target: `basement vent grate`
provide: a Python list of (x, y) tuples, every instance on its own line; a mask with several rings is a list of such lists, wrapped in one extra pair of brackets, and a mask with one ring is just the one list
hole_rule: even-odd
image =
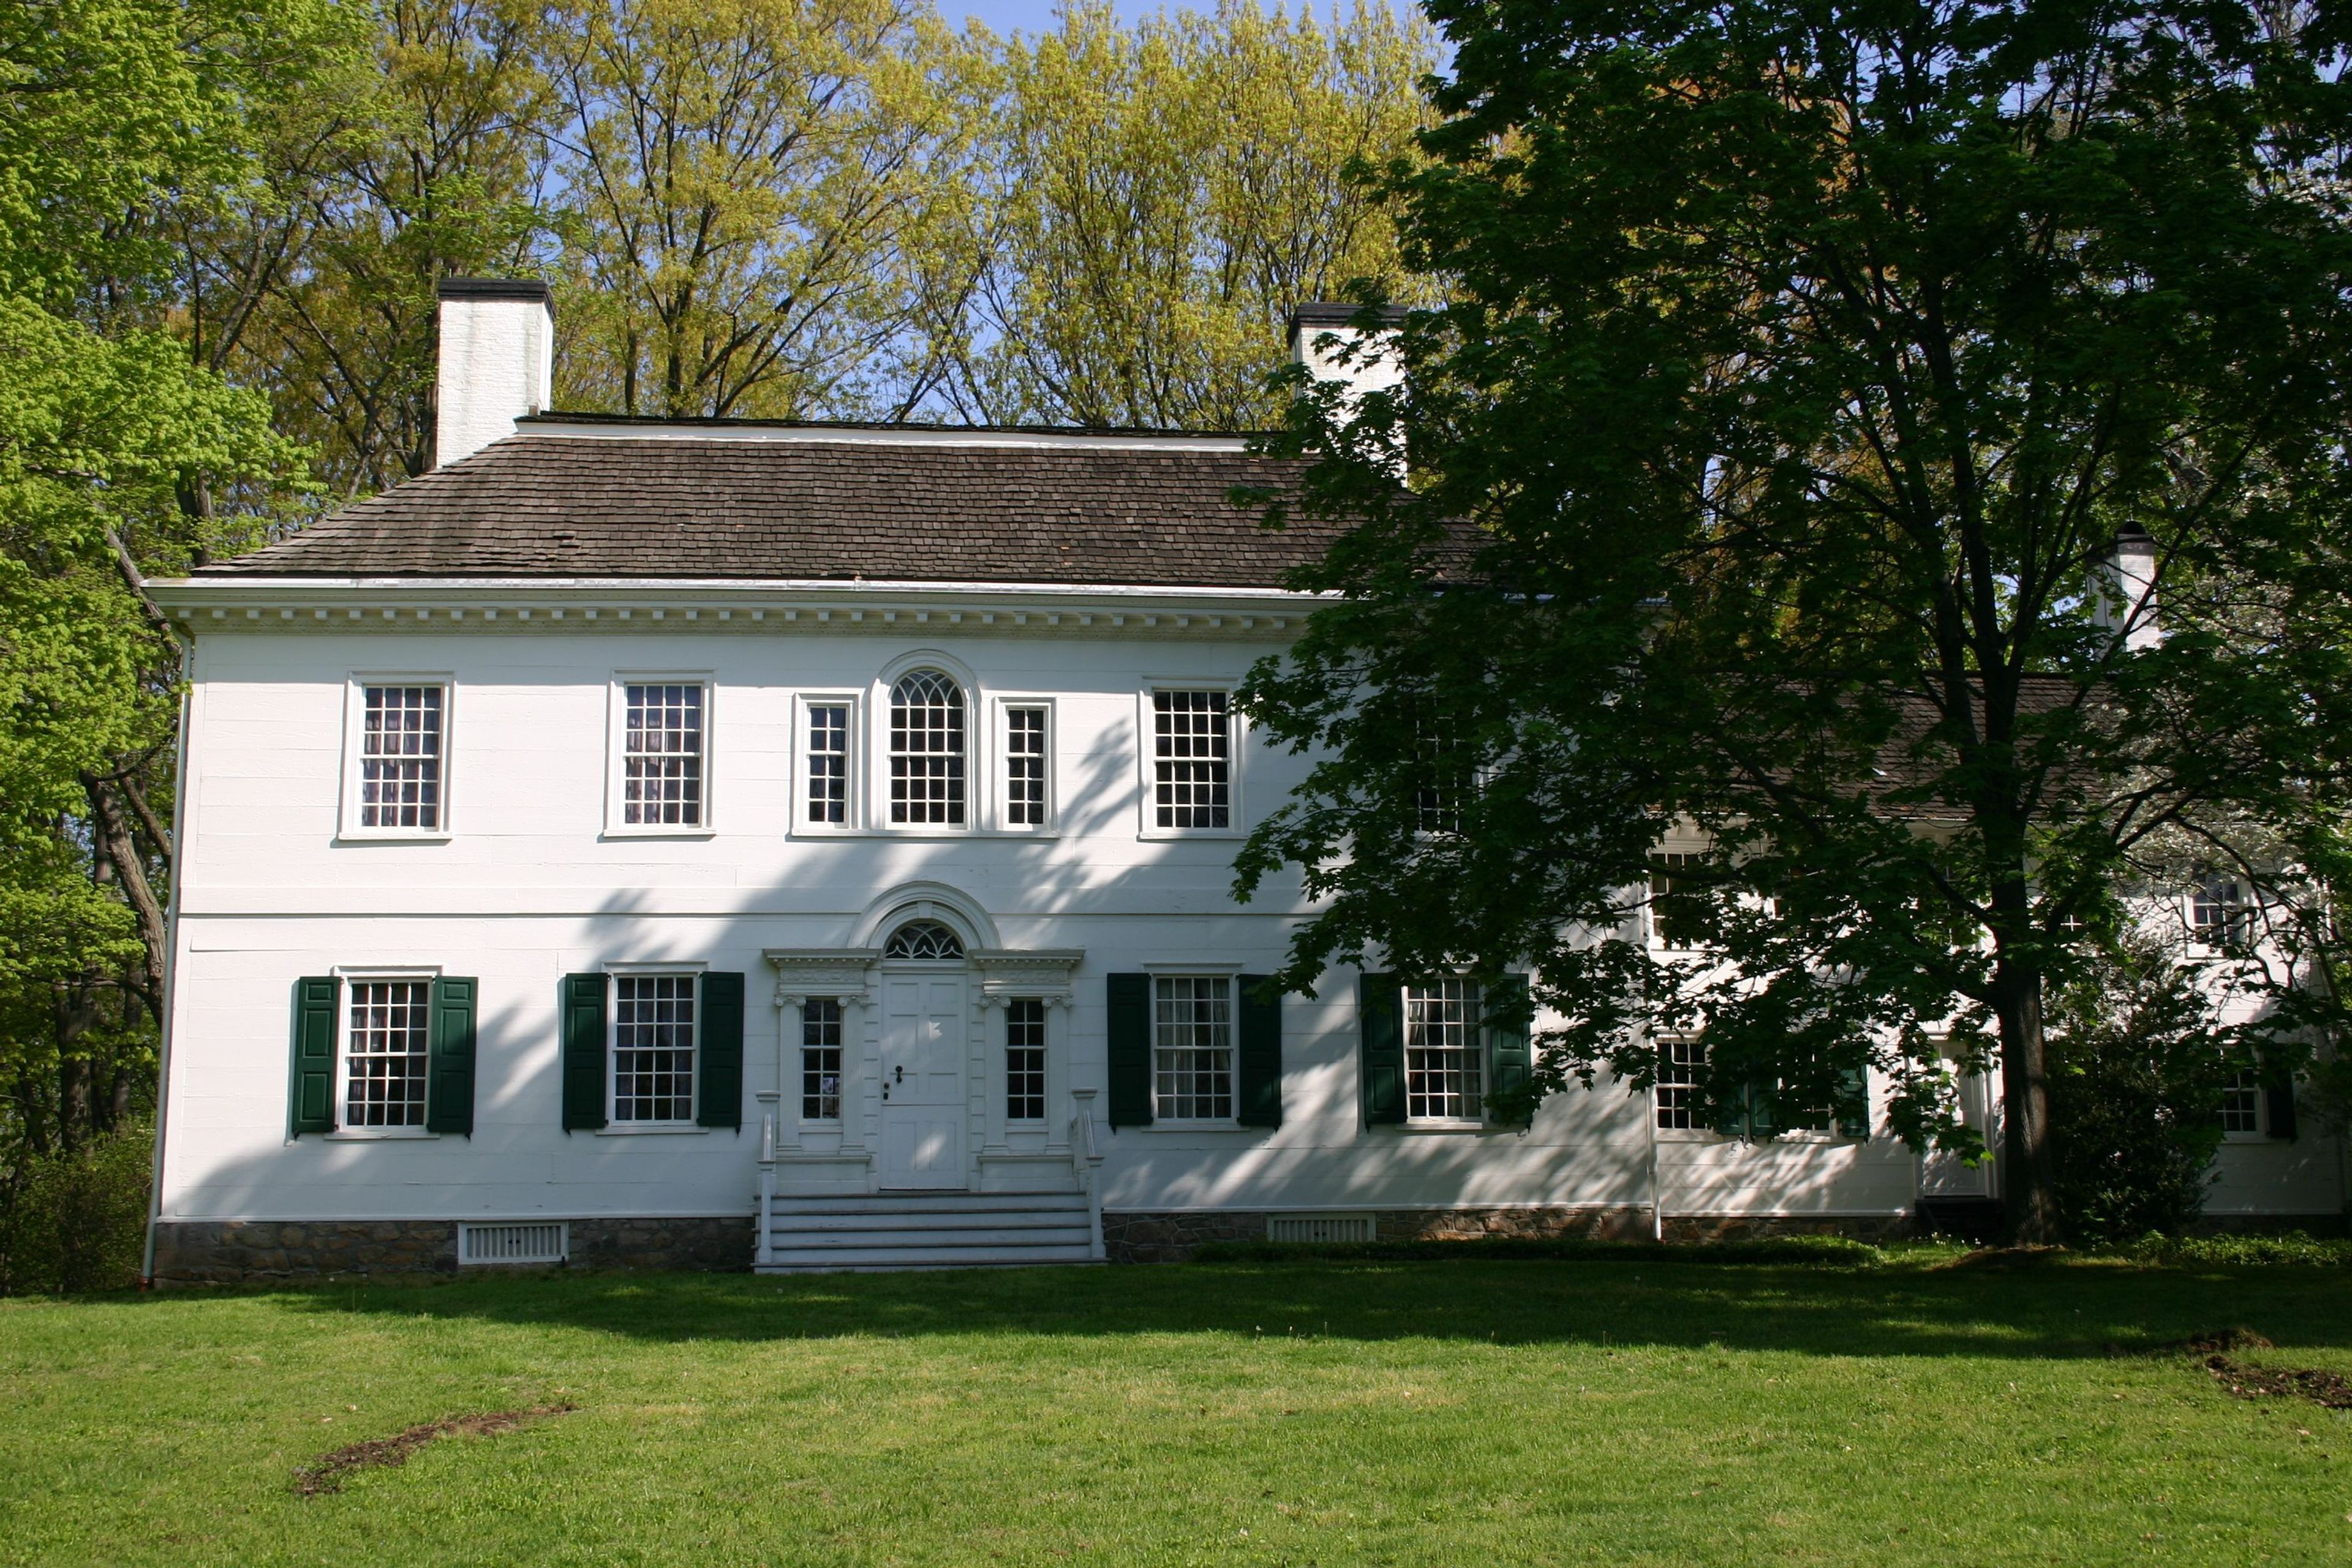
[(568, 1259), (568, 1225), (565, 1221), (498, 1224), (459, 1224), (459, 1257), (460, 1265), (560, 1263)]
[(1370, 1214), (1339, 1214), (1336, 1215), (1276, 1215), (1267, 1216), (1267, 1240), (1278, 1243), (1368, 1243), (1376, 1239), (1375, 1218)]

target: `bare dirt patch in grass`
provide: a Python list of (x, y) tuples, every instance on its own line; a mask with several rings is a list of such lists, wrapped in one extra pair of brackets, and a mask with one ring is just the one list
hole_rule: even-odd
[(345, 1477), (362, 1468), (401, 1466), (415, 1450), (441, 1436), (460, 1434), (487, 1436), (510, 1432), (533, 1420), (571, 1412), (578, 1406), (567, 1403), (514, 1410), (455, 1416), (413, 1426), (389, 1438), (368, 1440), (347, 1445), (295, 1471), (294, 1490), (306, 1498), (338, 1491)]
[[(2274, 1349), (2273, 1342), (2250, 1329), (2242, 1327), (2206, 1331), (2150, 1347), (2140, 1353), (2151, 1356), (2185, 1356), (2193, 1358), (2232, 1396), (2247, 1399), (2280, 1397), (2306, 1399), (2329, 1409), (2352, 1409), (2352, 1381), (2335, 1372), (2319, 1369), (2273, 1369), (2251, 1365), (2234, 1359), (2228, 1352)], [(2110, 1354), (2126, 1354), (2119, 1346), (2109, 1345)]]

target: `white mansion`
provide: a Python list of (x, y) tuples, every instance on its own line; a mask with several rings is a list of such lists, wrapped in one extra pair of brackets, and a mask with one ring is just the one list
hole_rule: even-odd
[[(1898, 1141), (1845, 1127), (1750, 1143), (1692, 1123), (1686, 1090), (1569, 1092), (1521, 1127), (1485, 1119), (1485, 1089), (1525, 1067), (1527, 1042), (1482, 1031), (1476, 995), (1335, 972), (1311, 998), (1262, 994), (1302, 910), (1295, 886), (1237, 906), (1229, 890), (1237, 844), (1304, 766), (1255, 741), (1230, 695), (1253, 661), (1283, 649), (1314, 604), (1282, 583), (1328, 536), (1307, 525), (1268, 533), (1228, 493), (1294, 476), (1237, 437), (633, 419), (546, 413), (551, 322), (542, 285), (456, 279), (444, 287), (438, 468), (259, 552), (154, 588), (191, 645), (153, 1273), (164, 1280), (530, 1261), (790, 1268), (1168, 1257), (1203, 1238), (1724, 1232), (1750, 1226), (1895, 1227), (1927, 1203), (1990, 1197), (1997, 1173), (1915, 1158)], [(2221, 1157), (2215, 1215), (2341, 1213), (2341, 1149), (2249, 1093)], [(1303, 353), (1346, 312), (1309, 309), (1297, 330)]]

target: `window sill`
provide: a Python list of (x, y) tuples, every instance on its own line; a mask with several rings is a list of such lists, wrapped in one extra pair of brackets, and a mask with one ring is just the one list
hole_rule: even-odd
[(1149, 1132), (1254, 1132), (1271, 1130), (1245, 1127), (1234, 1121), (1201, 1120), (1181, 1121), (1156, 1118), (1152, 1122), (1132, 1130)]
[(360, 1142), (437, 1141), (444, 1135), (420, 1128), (393, 1128), (363, 1129), (341, 1129), (320, 1135), (325, 1141)]
[(596, 1136), (630, 1137), (677, 1135), (702, 1135), (717, 1130), (690, 1123), (650, 1123), (643, 1124), (609, 1125), (596, 1131)]
[(1410, 1134), (1475, 1134), (1496, 1131), (1519, 1131), (1517, 1127), (1504, 1127), (1471, 1121), (1410, 1120), (1399, 1126), (1399, 1131)]
[(1167, 828), (1147, 827), (1140, 830), (1139, 837), (1144, 841), (1163, 842), (1190, 840), (1223, 841), (1245, 839), (1249, 836), (1246, 830), (1238, 828)]
[(1057, 828), (856, 827), (823, 827), (802, 826), (788, 830), (790, 839), (814, 842), (832, 840), (923, 840), (999, 839), (1020, 840), (1054, 839), (1061, 837)]
[(452, 842), (455, 834), (447, 830), (419, 831), (352, 829), (339, 832), (332, 840), (335, 845), (346, 846), (394, 844), (439, 844)]
[(640, 826), (607, 826), (598, 837), (604, 841), (656, 839), (707, 840), (716, 837), (716, 829), (707, 826), (691, 827)]

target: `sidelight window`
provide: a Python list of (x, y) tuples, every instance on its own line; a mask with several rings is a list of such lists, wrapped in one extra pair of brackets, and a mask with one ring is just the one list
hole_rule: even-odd
[(1043, 1121), (1045, 1117), (1045, 1005), (1040, 998), (1016, 998), (1008, 1002), (1005, 1012), (1006, 1045), (1007, 1121)]
[(840, 1121), (843, 1039), (842, 1008), (838, 999), (822, 998), (806, 1001), (803, 1006), (802, 1077), (803, 1080), (802, 1116), (805, 1121)]

